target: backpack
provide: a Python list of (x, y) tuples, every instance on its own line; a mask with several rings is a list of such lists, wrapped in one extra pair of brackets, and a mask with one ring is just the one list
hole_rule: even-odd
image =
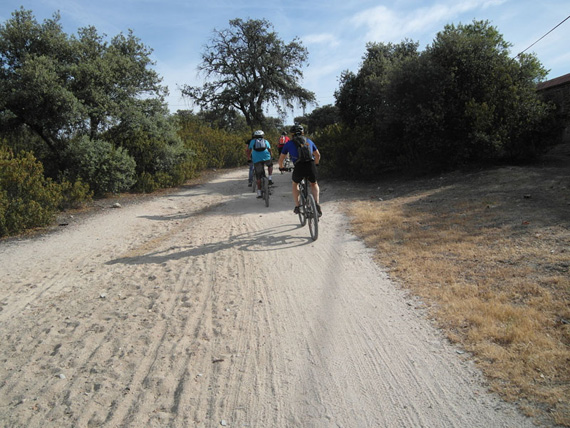
[(298, 152), (298, 156), (297, 163), (302, 163), (311, 162), (313, 159), (311, 148), (309, 144), (304, 136), (295, 136), (293, 140), (297, 146)]
[(284, 146), (287, 141), (287, 137), (282, 135), (279, 139), (278, 147), (280, 147)]
[(254, 150), (259, 152), (264, 151), (267, 149), (265, 139), (261, 138), (256, 138), (255, 141), (253, 148)]

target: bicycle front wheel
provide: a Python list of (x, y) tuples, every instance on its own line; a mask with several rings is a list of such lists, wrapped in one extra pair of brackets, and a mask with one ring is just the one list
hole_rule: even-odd
[(307, 206), (308, 210), (307, 215), (307, 219), (309, 223), (309, 228), (311, 237), (315, 242), (318, 238), (318, 226), (319, 218), (318, 214), (315, 199), (311, 193), (308, 197), (308, 201)]

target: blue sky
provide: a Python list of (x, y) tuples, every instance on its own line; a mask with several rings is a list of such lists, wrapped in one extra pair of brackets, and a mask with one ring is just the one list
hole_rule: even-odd
[[(210, 40), (214, 29), (221, 30), (229, 27), (229, 20), (236, 18), (249, 19), (265, 18), (272, 23), (280, 38), (287, 43), (298, 37), (309, 52), (309, 64), (304, 70), (303, 86), (315, 93), (320, 106), (334, 103), (334, 92), (338, 87), (338, 79), (343, 69), (357, 72), (368, 42), (400, 42), (406, 38), (418, 42), (422, 51), (448, 23), (467, 24), (475, 20), (489, 20), (512, 46), (512, 57), (530, 46), (570, 15), (570, 3), (566, 0), (437, 0), (424, 1), (402, 0), (383, 1), (375, 0), (291, 0), (286, 2), (269, 0), (2, 0), (0, 4), (0, 21), (4, 22), (21, 6), (32, 11), (39, 23), (59, 11), (64, 31), (69, 34), (75, 34), (79, 28), (91, 25), (110, 38), (131, 29), (144, 44), (152, 49), (155, 68), (171, 91), (167, 101), (172, 112), (181, 109), (191, 109), (192, 105), (181, 97), (179, 88), (181, 84), (199, 85), (203, 82), (197, 71), (204, 45)], [(550, 70), (549, 79), (570, 73), (570, 18), (526, 52), (535, 52), (545, 69)], [(296, 109), (290, 117), (303, 114), (302, 110)]]

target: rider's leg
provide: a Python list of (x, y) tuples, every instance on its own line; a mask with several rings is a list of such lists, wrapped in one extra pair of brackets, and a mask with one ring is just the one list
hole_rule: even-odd
[(318, 205), (320, 203), (319, 200), (320, 189), (317, 181), (314, 183), (310, 183), (311, 187), (311, 191), (315, 200), (315, 201)]
[(299, 205), (299, 196), (300, 192), (299, 190), (298, 183), (295, 183), (293, 180), (292, 183), (292, 193), (295, 205), (297, 208)]
[(316, 203), (319, 216), (319, 217), (322, 216), (322, 211), (320, 205), (319, 198), (319, 194), (320, 192), (318, 182), (314, 182), (316, 183), (311, 183), (311, 191)]
[(257, 183), (257, 195), (260, 196), (261, 194), (261, 178), (264, 174), (264, 167), (262, 162), (259, 162), (254, 164), (255, 171), (254, 171), (256, 183)]

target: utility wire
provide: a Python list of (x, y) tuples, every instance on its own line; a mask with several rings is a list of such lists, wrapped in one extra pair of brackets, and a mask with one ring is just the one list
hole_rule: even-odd
[(533, 46), (540, 41), (549, 34), (553, 31), (558, 27), (563, 24), (566, 20), (570, 19), (570, 15), (567, 17), (558, 24), (544, 35), (543, 36), (528, 47), (517, 55), (515, 58), (517, 58)]

